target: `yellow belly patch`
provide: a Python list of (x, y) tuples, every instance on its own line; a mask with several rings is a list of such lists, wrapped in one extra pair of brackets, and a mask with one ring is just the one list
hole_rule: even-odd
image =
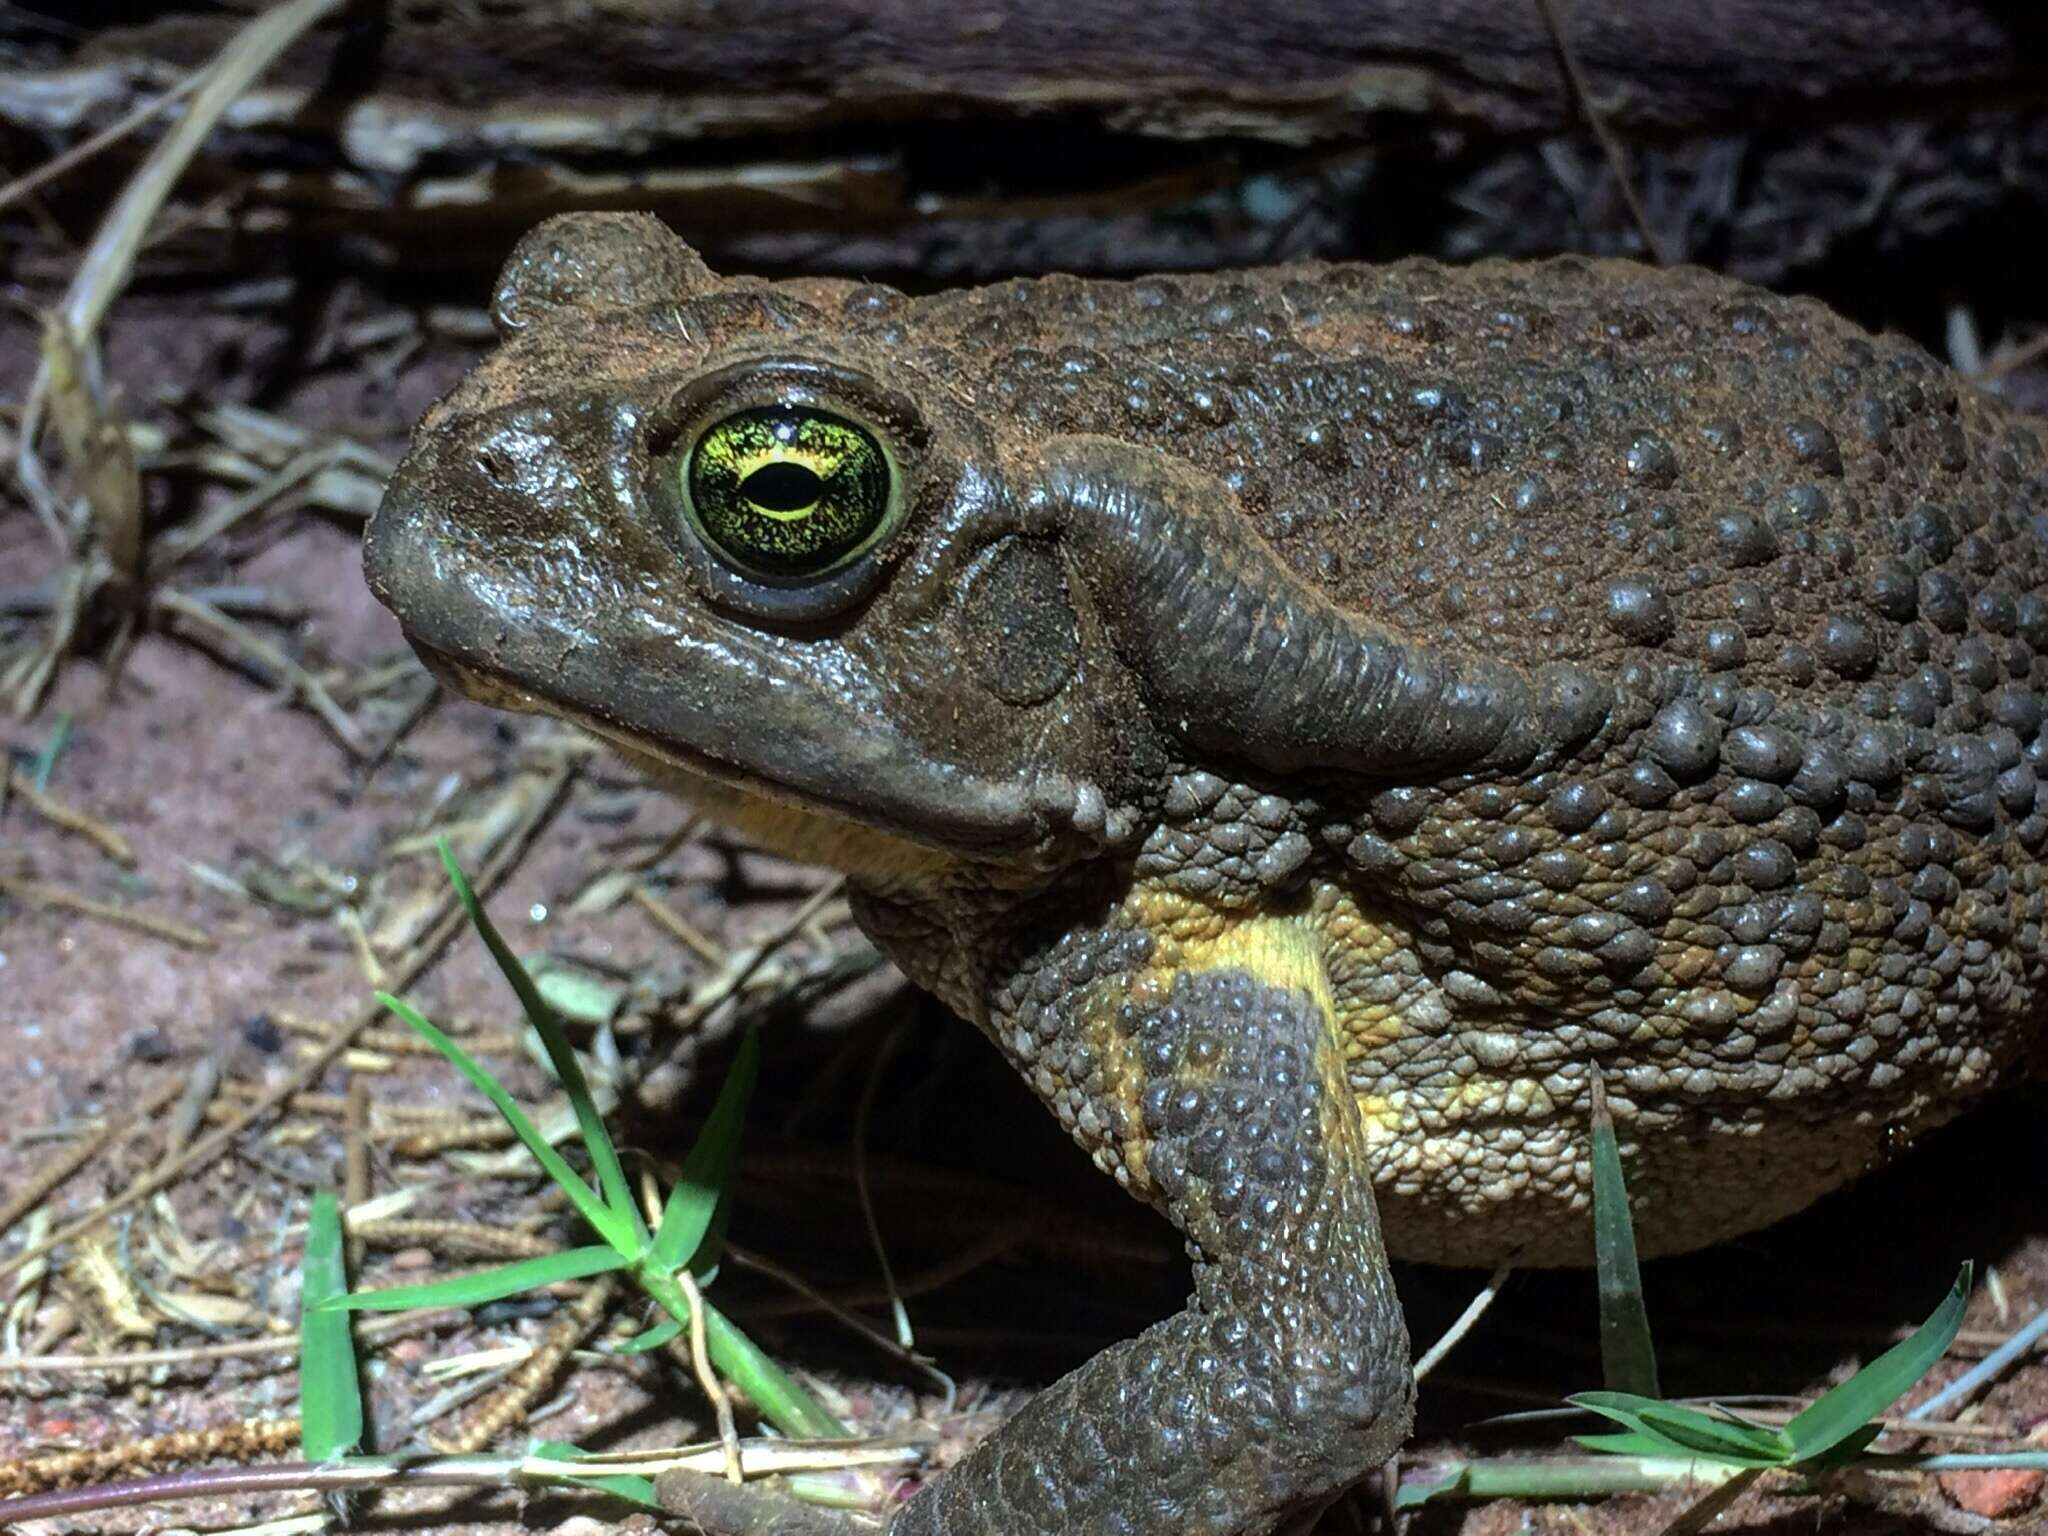
[[(1170, 890), (1140, 886), (1125, 903), (1127, 916), (1156, 939), (1153, 964), (1133, 980), (1134, 987), (1162, 996), (1179, 972), (1237, 969), (1270, 986), (1303, 992), (1314, 998), (1344, 1059), (1353, 1060), (1387, 1047), (1404, 1032), (1400, 985), (1347, 988), (1345, 982), (1388, 978), (1392, 965), (1409, 950), (1404, 933), (1370, 918), (1345, 891), (1325, 885), (1288, 911), (1248, 913), (1221, 910)], [(1354, 1091), (1369, 1143), (1393, 1136), (1404, 1119), (1398, 1106), (1387, 1097)]]

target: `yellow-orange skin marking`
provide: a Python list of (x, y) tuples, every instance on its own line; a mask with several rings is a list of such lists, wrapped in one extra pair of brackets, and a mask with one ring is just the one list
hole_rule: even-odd
[[(1123, 916), (1155, 939), (1153, 963), (1131, 980), (1130, 995), (1142, 1001), (1164, 996), (1177, 973), (1238, 970), (1269, 986), (1306, 993), (1319, 1004), (1339, 1061), (1350, 1062), (1387, 1048), (1405, 1032), (1399, 1000), (1347, 999), (1339, 991), (1344, 980), (1377, 978), (1408, 948), (1405, 933), (1372, 917), (1341, 887), (1323, 885), (1289, 909), (1249, 913), (1224, 910), (1162, 887), (1141, 885), (1124, 901)], [(1370, 1145), (1394, 1135), (1404, 1119), (1399, 1106), (1385, 1097), (1353, 1091)], [(1129, 1045), (1118, 1040), (1109, 1055), (1118, 1065), (1119, 1084), (1135, 1095), (1140, 1077)], [(1104, 1029), (1094, 1032), (1108, 1047), (1115, 1031)]]

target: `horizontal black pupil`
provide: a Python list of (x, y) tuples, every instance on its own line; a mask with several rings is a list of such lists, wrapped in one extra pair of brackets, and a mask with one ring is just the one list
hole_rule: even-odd
[(784, 461), (762, 466), (746, 476), (738, 489), (746, 500), (769, 511), (792, 512), (808, 507), (818, 500), (823, 488), (823, 481), (814, 471), (800, 464)]

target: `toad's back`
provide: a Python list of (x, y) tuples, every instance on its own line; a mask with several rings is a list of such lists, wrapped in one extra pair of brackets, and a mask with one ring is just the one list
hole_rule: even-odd
[[(1348, 868), (1308, 901), (1325, 945), (1377, 1161), (1384, 1221), (1396, 1251), (1474, 1261), (1583, 1254), (1581, 1155), (1586, 1061), (1601, 1063), (1629, 1125), (1649, 1247), (1686, 1246), (1772, 1219), (1859, 1172), (1949, 1113), (2019, 1048), (2041, 1011), (2048, 645), (2048, 470), (2037, 435), (1901, 341), (1868, 337), (1817, 305), (1757, 293), (1709, 275), (1571, 262), (1315, 269), (1106, 285), (1059, 279), (876, 305), (873, 332), (925, 367), (967, 369), (979, 410), (1020, 440), (1089, 433), (1152, 446), (1212, 473), (1296, 577), (1353, 613), (1428, 649), (1535, 669), (1569, 663), (1602, 694), (1598, 727), (1575, 749), (1511, 771), (1325, 789)], [(1282, 835), (1243, 816), (1255, 795), (1225, 792), (1139, 859), (1160, 885), (1200, 901), (1237, 895), (1211, 849), (1221, 826), (1259, 847)]]
[[(1688, 665), (1885, 718), (1875, 694), (1990, 645), (2000, 654), (1996, 683), (1967, 678), (1970, 691), (2045, 679), (2012, 643), (2048, 653), (2048, 548), (2034, 522), (2048, 511), (2048, 466), (2036, 430), (1969, 392), (1912, 343), (1865, 334), (1816, 303), (1770, 295), (1705, 272), (1564, 259), (1550, 262), (1309, 267), (1104, 284), (1057, 277), (910, 299), (868, 288), (846, 299), (849, 327), (972, 389), (977, 409), (1015, 439), (1088, 432), (1152, 446), (1215, 474), (1301, 578), (1415, 639), (1531, 664), (1558, 658)], [(1951, 709), (1945, 687), (1925, 725), (1973, 722)]]

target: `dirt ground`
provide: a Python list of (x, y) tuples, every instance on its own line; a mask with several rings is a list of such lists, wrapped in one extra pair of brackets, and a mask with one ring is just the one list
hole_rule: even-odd
[[(870, 1159), (872, 1210), (924, 1353), (959, 1383), (957, 1397), (752, 1263), (727, 1262), (713, 1298), (861, 1429), (925, 1433), (943, 1462), (1060, 1371), (1180, 1305), (1186, 1278), (1172, 1233), (1094, 1174), (977, 1038), (877, 962), (834, 904), (793, 934), (788, 923), (824, 877), (741, 849), (551, 727), (427, 697), (394, 626), (359, 583), (357, 518), (285, 500), (191, 560), (179, 583), (268, 605), (261, 633), (341, 694), (375, 750), (353, 753), (249, 651), (173, 622), (145, 624), (129, 649), (92, 634), (35, 716), (0, 726), (11, 768), (31, 778), (63, 729), (46, 792), (126, 839), (131, 865), (13, 795), (0, 821), (0, 1208), (104, 1126), (115, 1138), (41, 1204), (55, 1227), (170, 1162), (360, 1019), (440, 909), (441, 887), (423, 833), (449, 828), (473, 870), (526, 842), (488, 899), (514, 944), (617, 996), (611, 1041), (639, 1093), (619, 1122), (637, 1163), (670, 1160), (687, 1144), (743, 1019), (766, 1026), (768, 1061), (735, 1202), (733, 1244), (889, 1330), (854, 1173), (857, 1142)], [(367, 1195), (415, 1191), (402, 1219), (464, 1226), (392, 1227), (370, 1246), (361, 1278), (394, 1283), (473, 1261), (480, 1231), (567, 1234), (529, 1177), (420, 1140), (482, 1111), (452, 1072), (379, 1026), (281, 1113), (266, 1117), (29, 1284), (0, 1274), (0, 1475), (13, 1460), (290, 1416), (297, 1398), (291, 1354), (174, 1361), (111, 1379), (69, 1357), (118, 1349), (205, 1349), (291, 1337), (307, 1193), (348, 1179), (343, 1107), (353, 1082), (367, 1083)], [(1811, 1395), (1925, 1316), (1966, 1258), (1982, 1276), (1959, 1346), (1916, 1396), (1958, 1373), (2048, 1302), (2048, 1098), (2019, 1088), (1807, 1215), (1739, 1244), (1646, 1268), (1667, 1393)], [(475, 310), (433, 315), (343, 280), (292, 306), (145, 286), (116, 309), (106, 359), (138, 413), (199, 444), (204, 403), (226, 397), (394, 456), (412, 419), (481, 349)], [(1404, 1477), (1465, 1456), (1560, 1453), (1576, 1421), (1493, 1422), (1599, 1382), (1593, 1282), (1583, 1274), (1522, 1274), (1426, 1386)], [(2048, 1530), (2030, 1486), (1912, 1478), (1806, 1486), (1765, 1478), (1715, 1528), (1766, 1536), (1972, 1530)], [(538, 1435), (604, 1449), (701, 1439), (713, 1421), (688, 1372), (667, 1357), (583, 1352), (506, 1414), (501, 1449)], [(364, 1349), (378, 1450), (416, 1449), (501, 1411), (503, 1386), (452, 1406), (430, 1366), (474, 1350), (540, 1342), (561, 1331), (572, 1299), (560, 1294), (486, 1308)], [(465, 1028), (524, 1097), (547, 1101), (547, 1079), (517, 1048), (512, 1001), (467, 935), (406, 988), (431, 1018)], [(1422, 1536), (1659, 1532), (1690, 1494), (1573, 1503), (1439, 1504), (1411, 1518)], [(388, 1495), (358, 1511), (370, 1528), (509, 1530), (631, 1519), (612, 1503), (498, 1493)], [(1968, 1449), (2015, 1444), (2048, 1425), (2048, 1360), (2037, 1350), (1938, 1438), (1887, 1440), (1885, 1448)], [(36, 1530), (222, 1529), (317, 1507), (305, 1498), (241, 1495), (178, 1507), (37, 1523)], [(18, 636), (54, 566), (47, 539), (16, 501), (0, 500), (0, 592)], [(1419, 1345), (1455, 1317), (1484, 1276), (1410, 1267), (1399, 1278)], [(150, 479), (158, 527), (220, 504), (220, 486), (170, 464)], [(0, 340), (0, 399), (18, 399), (34, 339), (21, 313), (46, 294), (20, 292)], [(1318, 1527), (1332, 1535), (1371, 1528), (1364, 1497)], [(46, 1227), (38, 1215), (0, 1234), (0, 1265)], [(640, 1326), (623, 1305), (601, 1318), (594, 1338)], [(726, 998), (751, 945), (779, 942)], [(885, 1477), (855, 1491), (899, 1495), (915, 1485)], [(8, 1354), (59, 1357), (28, 1370)]]

